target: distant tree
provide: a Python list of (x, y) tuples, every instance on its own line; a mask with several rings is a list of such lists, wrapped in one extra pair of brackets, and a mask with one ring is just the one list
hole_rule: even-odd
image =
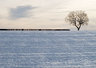
[(74, 27), (75, 25), (78, 30), (79, 31), (82, 25), (87, 25), (89, 20), (87, 15), (84, 11), (80, 10), (81, 11), (73, 11), (69, 13), (65, 20), (65, 21), (70, 22), (70, 25), (71, 23)]

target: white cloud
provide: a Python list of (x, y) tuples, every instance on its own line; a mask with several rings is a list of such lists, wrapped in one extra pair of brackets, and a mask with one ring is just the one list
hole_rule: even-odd
[[(16, 24), (12, 24), (12, 25), (14, 25), (15, 27), (17, 26), (17, 27), (21, 25), (21, 23), (19, 23), (19, 22), (23, 22), (23, 24), (27, 24), (30, 25), (30, 27), (28, 26), (29, 28), (31, 28), (31, 26), (33, 26), (34, 25), (34, 28), (36, 27), (37, 28), (41, 26), (41, 27), (46, 25), (47, 28), (49, 28), (53, 26), (54, 27), (54, 25), (52, 23), (56, 23), (55, 26), (57, 25), (57, 26), (60, 25), (60, 29), (62, 24), (61, 23), (64, 23), (64, 25), (63, 26), (66, 27), (66, 22), (64, 23), (64, 19), (69, 12), (74, 10), (75, 11), (75, 10), (83, 10), (86, 11), (87, 14), (87, 13), (90, 19), (90, 22), (89, 23), (91, 24), (91, 26), (90, 25), (88, 27), (90, 29), (90, 27), (93, 25), (93, 26), (96, 20), (93, 21), (93, 17), (94, 17), (94, 19), (96, 18), (96, 15), (95, 15), (96, 14), (96, 7), (95, 7), (96, 6), (96, 0), (0, 0), (0, 7), (1, 9), (0, 9), (0, 17), (3, 17), (3, 22), (5, 22), (6, 24), (8, 24), (8, 22), (5, 22), (5, 21), (9, 21), (9, 24), (11, 24), (11, 22), (15, 23), (15, 22), (13, 22), (11, 19), (8, 18), (9, 15), (11, 14), (11, 18), (15, 18), (16, 19), (17, 18), (16, 22), (18, 22), (19, 24), (18, 24), (18, 26)], [(26, 7), (25, 7), (26, 5), (34, 6), (34, 7), (38, 7), (38, 8), (36, 8), (35, 10), (33, 10), (33, 7), (29, 9), (25, 9)], [(27, 18), (31, 15), (34, 15), (34, 17)], [(10, 8), (13, 8), (11, 9), (10, 14), (9, 13)], [(30, 11), (30, 15), (29, 15), (29, 13), (26, 13)], [(9, 27), (10, 25), (6, 25), (6, 27), (8, 26)], [(21, 9), (20, 6), (23, 6)], [(0, 25), (1, 27), (4, 27)], [(67, 26), (69, 28), (69, 25)], [(31, 12), (30, 10), (32, 10)], [(17, 12), (18, 14), (16, 14)], [(91, 21), (92, 23), (90, 23)], [(37, 24), (39, 24), (38, 26)], [(22, 9), (22, 8), (24, 8)], [(21, 18), (22, 17), (22, 19)], [(26, 17), (26, 19), (25, 18)], [(6, 20), (4, 21), (4, 20)], [(25, 21), (25, 20), (27, 20)], [(23, 11), (24, 10), (24, 11)], [(2, 19), (2, 18), (1, 18)], [(20, 18), (20, 19), (19, 19)], [(19, 20), (18, 19), (19, 19)], [(93, 21), (93, 22), (92, 21)], [(28, 23), (29, 23), (29, 24)], [(15, 25), (16, 25), (16, 26)], [(25, 27), (24, 28), (25, 28)], [(27, 27), (26, 27), (27, 28)], [(55, 27), (56, 28), (56, 27)], [(96, 29), (96, 28), (95, 29)]]

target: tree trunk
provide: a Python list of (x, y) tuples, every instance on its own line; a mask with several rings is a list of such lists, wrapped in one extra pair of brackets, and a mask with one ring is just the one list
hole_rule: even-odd
[(78, 31), (79, 31), (81, 27), (81, 23), (79, 27), (78, 26)]
[(81, 28), (77, 28), (79, 32), (80, 29)]
[(81, 23), (80, 26), (75, 25), (78, 31), (79, 31), (81, 27)]

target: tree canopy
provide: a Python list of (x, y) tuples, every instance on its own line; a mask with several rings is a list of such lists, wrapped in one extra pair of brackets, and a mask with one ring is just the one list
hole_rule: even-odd
[(87, 15), (84, 11), (80, 10), (81, 11), (73, 11), (69, 13), (65, 20), (68, 22), (70, 22), (70, 24), (74, 25), (74, 27), (75, 25), (78, 30), (80, 29), (82, 25), (87, 25), (89, 20)]

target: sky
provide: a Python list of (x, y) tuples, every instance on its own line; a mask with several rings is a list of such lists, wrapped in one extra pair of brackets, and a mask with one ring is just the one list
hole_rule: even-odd
[(96, 4), (96, 0), (0, 0), (0, 29), (9, 28), (19, 28), (28, 29), (26, 28), (35, 29), (47, 28), (54, 29), (58, 28), (63, 29), (61, 28), (65, 29), (69, 29), (76, 30), (76, 27), (75, 27), (71, 25), (67, 22), (66, 23), (65, 19), (69, 12), (74, 11), (81, 10), (85, 11), (88, 15), (89, 21), (87, 26), (82, 26), (82, 30), (96, 30), (96, 6), (95, 8)]

